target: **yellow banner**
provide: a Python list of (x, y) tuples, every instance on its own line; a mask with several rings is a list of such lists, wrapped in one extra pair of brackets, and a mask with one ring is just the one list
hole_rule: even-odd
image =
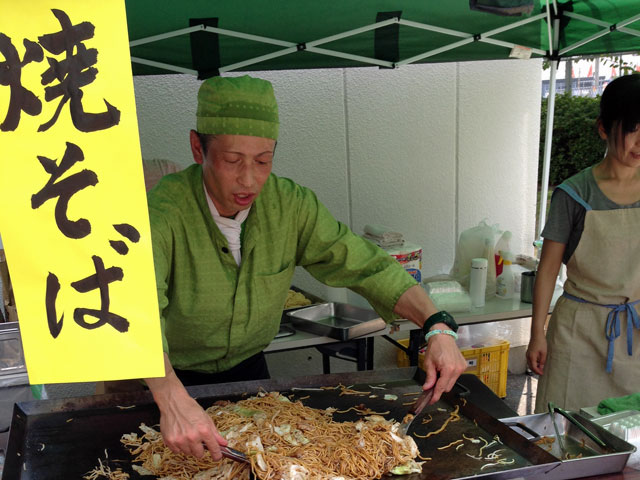
[(31, 0), (19, 3), (0, 0), (0, 229), (14, 290), (29, 379), (32, 384), (156, 377), (164, 375), (161, 336), (148, 215), (137, 124), (124, 0), (80, 2), (76, 0)]

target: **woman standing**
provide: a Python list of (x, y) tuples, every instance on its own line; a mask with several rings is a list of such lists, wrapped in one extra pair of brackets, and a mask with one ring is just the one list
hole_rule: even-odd
[[(598, 132), (607, 145), (606, 157), (596, 165), (589, 167), (562, 183), (553, 194), (548, 220), (542, 233), (544, 241), (534, 292), (531, 338), (527, 352), (528, 366), (540, 376), (536, 401), (536, 412), (546, 412), (548, 401), (570, 410), (597, 405), (602, 399), (640, 392), (640, 266), (640, 74), (618, 77), (606, 87), (601, 99)], [(561, 263), (566, 263), (567, 276), (562, 297), (557, 301), (546, 335), (544, 330), (548, 309)]]

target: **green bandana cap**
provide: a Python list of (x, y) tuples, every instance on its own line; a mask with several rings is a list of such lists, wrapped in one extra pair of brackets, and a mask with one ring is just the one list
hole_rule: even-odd
[(236, 77), (221, 77), (217, 76), (205, 80), (200, 87), (198, 94), (197, 119), (197, 132), (204, 134), (221, 134), (253, 136), (277, 140), (279, 128), (278, 109), (272, 85), (268, 81), (248, 76)]

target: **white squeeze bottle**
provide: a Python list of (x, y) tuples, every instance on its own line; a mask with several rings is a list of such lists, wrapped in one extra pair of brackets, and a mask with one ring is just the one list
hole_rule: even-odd
[(471, 263), (470, 282), (470, 286), (469, 291), (471, 299), (471, 303), (473, 307), (481, 307), (485, 305), (485, 297), (487, 278), (487, 274), (488, 260), (485, 258), (474, 258)]
[(500, 262), (501, 252), (511, 251), (510, 245), (510, 241), (512, 237), (512, 233), (506, 229), (502, 234), (496, 243), (494, 249), (494, 255), (496, 270), (496, 276), (499, 276), (502, 272), (503, 264)]
[(507, 251), (503, 251), (501, 256), (503, 265), (502, 272), (496, 279), (496, 296), (505, 299), (509, 299), (513, 297), (514, 291), (514, 278), (512, 268), (512, 263), (514, 259), (513, 253)]

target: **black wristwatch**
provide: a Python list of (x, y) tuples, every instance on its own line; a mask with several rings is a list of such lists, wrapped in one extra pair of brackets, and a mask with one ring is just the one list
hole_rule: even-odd
[(422, 327), (422, 332), (425, 336), (433, 326), (438, 323), (443, 323), (447, 325), (453, 332), (457, 332), (458, 326), (453, 317), (448, 312), (444, 311), (440, 311), (428, 317)]

